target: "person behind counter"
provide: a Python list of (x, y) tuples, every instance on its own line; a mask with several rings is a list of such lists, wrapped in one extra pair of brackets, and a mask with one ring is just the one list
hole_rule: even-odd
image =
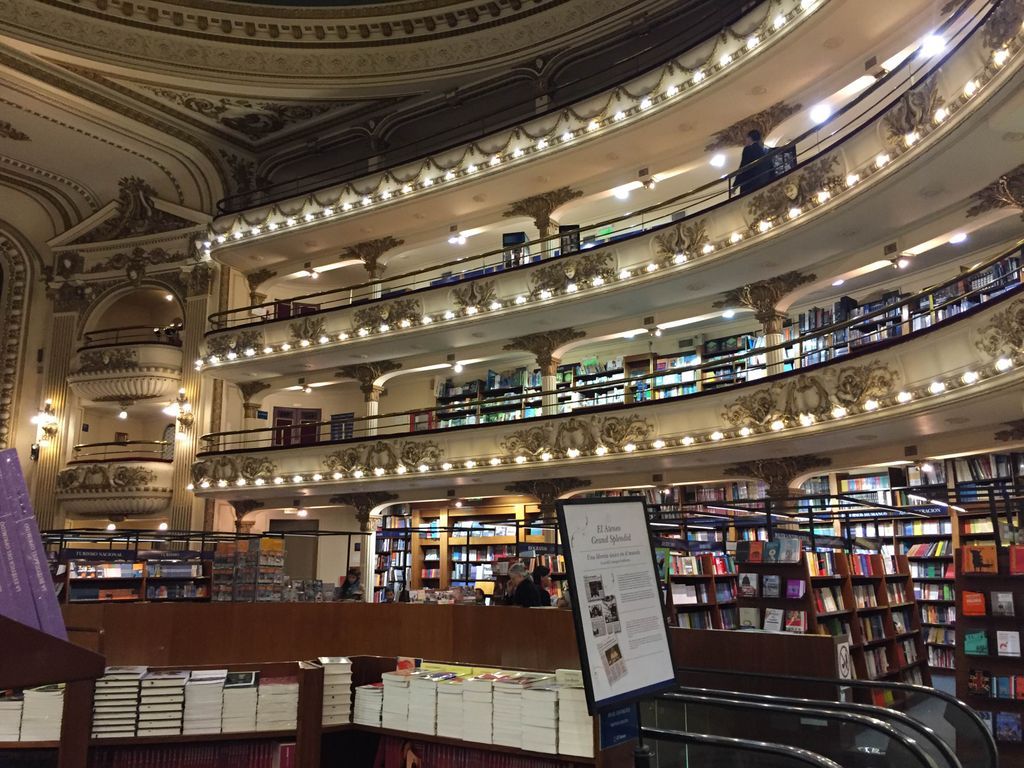
[(359, 570), (354, 568), (349, 570), (344, 581), (339, 590), (339, 600), (350, 600), (361, 599), (364, 593), (361, 583)]
[(510, 592), (510, 604), (524, 607), (538, 607), (544, 605), (540, 588), (534, 582), (523, 563), (515, 563), (510, 566), (508, 571)]

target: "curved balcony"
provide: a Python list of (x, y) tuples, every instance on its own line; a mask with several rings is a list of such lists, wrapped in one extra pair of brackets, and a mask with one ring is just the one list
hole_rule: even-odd
[[(411, 336), (428, 329), (443, 344), (457, 345), (452, 336), (467, 321), (487, 340), (505, 338), (509, 323), (521, 314), (540, 311), (549, 326), (591, 322), (606, 315), (609, 293), (641, 290), (646, 308), (677, 306), (682, 289), (710, 292), (709, 285), (723, 284), (710, 273), (735, 274), (736, 260), (756, 246), (762, 262), (786, 263), (791, 268), (808, 268), (817, 255), (807, 248), (795, 254), (786, 237), (802, 230), (840, 243), (832, 218), (823, 215), (843, 201), (890, 211), (906, 205), (907, 197), (894, 189), (898, 170), (929, 151), (961, 152), (947, 137), (1009, 82), (1018, 64), (1021, 32), (1015, 29), (997, 58), (978, 31), (989, 20), (988, 12), (951, 19), (943, 32), (957, 42), (939, 63), (914, 55), (834, 115), (830, 124), (802, 136), (770, 158), (774, 175), (777, 159), (784, 177), (758, 192), (734, 199), (729, 177), (639, 212), (583, 228), (576, 243), (548, 237), (516, 251), (496, 251), (341, 291), (313, 294), (287, 302), (235, 309), (211, 315), (204, 364), (212, 364), (227, 378), (254, 372), (267, 375), (270, 360), (301, 353), (304, 362), (329, 361), (342, 348), (378, 357), (396, 356)], [(958, 179), (958, 184), (984, 186), (992, 177), (971, 163), (979, 179)], [(907, 118), (907, 103), (943, 103), (941, 111), (914, 109)], [(853, 238), (846, 234), (843, 245), (851, 246)], [(694, 288), (695, 271), (704, 273)], [(885, 233), (871, 232), (872, 242)]]
[(157, 399), (173, 399), (181, 385), (182, 365), (181, 326), (156, 328), (149, 326), (133, 326), (92, 332), (84, 334), (84, 344), (77, 351), (68, 380), (69, 386), (76, 395), (86, 401), (126, 403)]
[[(545, 409), (545, 396), (586, 395), (609, 389), (609, 384), (550, 393), (530, 392), (472, 405), (481, 417), (491, 405), (518, 411), (520, 417), (454, 428), (416, 431), (429, 412), (390, 414), (362, 421), (353, 440), (330, 440), (330, 424), (297, 426), (287, 441), (278, 429), (208, 434), (192, 472), (197, 492), (261, 494), (315, 487), (402, 487), (459, 482), (509, 481), (526, 472), (605, 472), (614, 458), (659, 471), (706, 460), (711, 453), (731, 459), (782, 441), (824, 440), (833, 450), (843, 445), (832, 433), (867, 426), (874, 441), (883, 430), (888, 440), (914, 439), (939, 430), (936, 414), (944, 412), (953, 425), (969, 410), (980, 423), (995, 425), (1019, 412), (1024, 307), (1020, 247), (938, 286), (775, 347), (737, 353), (637, 379), (620, 380), (621, 403), (603, 406), (600, 394), (584, 404), (568, 403)], [(549, 411), (527, 419), (530, 405)], [(458, 405), (432, 410), (435, 420)]]
[(161, 441), (126, 441), (74, 445), (73, 452), (74, 457), (57, 476), (57, 498), (68, 517), (118, 520), (151, 517), (164, 512), (170, 504), (172, 493), (171, 484), (173, 469), (173, 443)]

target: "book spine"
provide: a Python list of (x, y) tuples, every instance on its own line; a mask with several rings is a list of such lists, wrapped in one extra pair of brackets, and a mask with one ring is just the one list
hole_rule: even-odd
[(28, 491), (15, 449), (0, 451), (0, 486), (7, 503), (11, 505), (11, 519), (14, 537), (12, 541), (14, 554), (20, 557), (22, 572), (27, 584), (36, 615), (38, 629), (66, 641), (67, 634), (50, 573), (37, 523), (28, 496)]

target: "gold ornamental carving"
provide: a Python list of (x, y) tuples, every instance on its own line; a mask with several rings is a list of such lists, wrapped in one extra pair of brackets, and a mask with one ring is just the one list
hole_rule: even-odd
[(583, 196), (582, 190), (576, 189), (567, 186), (521, 199), (510, 204), (508, 208), (502, 212), (502, 216), (506, 218), (527, 217), (533, 220), (541, 239), (549, 237), (553, 226), (552, 215), (555, 210), (569, 202)]
[(611, 254), (604, 252), (588, 252), (581, 255), (566, 259), (560, 259), (535, 269), (530, 279), (530, 297), (535, 298), (545, 291), (553, 293), (564, 291), (568, 285), (587, 286), (593, 285), (596, 277), (608, 283), (615, 275)]
[(191, 467), (192, 482), (198, 484), (204, 481), (216, 482), (222, 480), (230, 483), (236, 481), (240, 477), (250, 482), (260, 479), (268, 481), (276, 474), (276, 464), (266, 457), (254, 456), (239, 457), (227, 456), (211, 456), (196, 460)]
[(0, 350), (3, 362), (0, 366), (0, 449), (9, 447), (13, 441), (15, 426), (18, 420), (17, 413), (19, 382), (21, 378), (21, 363), (26, 323), (27, 268), (29, 261), (24, 249), (11, 239), (0, 233), (0, 270), (4, 278), (0, 281), (0, 325), (6, 330), (0, 336)]
[(554, 375), (558, 364), (558, 359), (554, 357), (554, 352), (561, 347), (572, 341), (584, 338), (587, 333), (568, 327), (512, 338), (502, 348), (507, 351), (527, 351), (534, 355), (543, 375)]
[(292, 340), (296, 342), (314, 342), (326, 334), (326, 321), (322, 318), (307, 316), (300, 319), (289, 324), (289, 329)]
[(931, 122), (936, 111), (946, 103), (938, 90), (934, 75), (902, 95), (882, 117), (882, 122), (886, 130), (886, 139), (891, 145), (903, 144), (907, 135), (918, 130)]
[(967, 210), (966, 214), (969, 219), (991, 210), (1002, 208), (1016, 208), (1022, 211), (1021, 216), (1024, 220), (1024, 164), (1021, 164), (1001, 176), (990, 184), (969, 196), (973, 203)]
[(369, 472), (379, 467), (391, 472), (401, 466), (411, 470), (421, 465), (436, 468), (444, 457), (444, 450), (434, 441), (411, 441), (407, 440), (395, 441), (379, 440), (369, 444), (347, 446), (324, 456), (321, 463), (328, 471), (349, 473), (359, 470)]
[(222, 334), (210, 337), (205, 342), (207, 354), (223, 357), (229, 353), (242, 354), (248, 349), (257, 350), (262, 349), (264, 345), (263, 331), (250, 329), (234, 334)]
[(383, 325), (392, 328), (400, 327), (404, 322), (407, 326), (419, 321), (424, 316), (420, 300), (412, 298), (403, 298), (384, 303), (374, 304), (356, 311), (353, 316), (352, 327), (354, 331), (364, 328), (375, 331), (379, 330)]
[(725, 404), (722, 416), (733, 426), (768, 427), (777, 420), (788, 426), (800, 423), (801, 417), (810, 416), (817, 420), (829, 418), (837, 406), (849, 409), (862, 406), (869, 399), (882, 399), (890, 397), (895, 393), (899, 373), (878, 360), (864, 364), (831, 368), (819, 373), (797, 374), (758, 388)]
[(537, 458), (547, 452), (565, 455), (574, 450), (583, 453), (591, 453), (599, 446), (614, 450), (621, 450), (630, 443), (635, 445), (647, 441), (653, 433), (653, 425), (642, 417), (634, 415), (607, 417), (592, 416), (588, 418), (573, 416), (557, 424), (527, 427), (510, 433), (501, 441), (500, 446), (506, 458), (513, 460), (518, 456)]
[(379, 386), (375, 383), (381, 376), (401, 369), (401, 363), (388, 360), (362, 363), (345, 366), (338, 369), (335, 374), (337, 378), (353, 379), (359, 382), (360, 388), (364, 395), (369, 398), (379, 394)]
[(59, 472), (56, 479), (57, 490), (62, 493), (107, 492), (120, 490), (145, 489), (158, 478), (156, 473), (144, 467), (132, 466), (112, 466), (101, 464), (90, 464), (88, 465), (75, 465)]
[(540, 511), (547, 517), (553, 517), (556, 511), (555, 502), (567, 492), (589, 487), (592, 483), (589, 479), (574, 477), (565, 477), (561, 478), (541, 478), (517, 481), (505, 486), (505, 490), (515, 495), (528, 496), (538, 499)]
[(790, 104), (783, 101), (779, 101), (763, 110), (740, 120), (726, 128), (718, 131), (713, 135), (712, 140), (704, 149), (709, 152), (727, 148), (743, 146), (748, 133), (752, 128), (760, 131), (763, 137), (767, 137), (769, 133), (787, 119), (797, 113), (803, 108), (802, 104)]
[(834, 171), (839, 164), (837, 155), (829, 155), (810, 163), (801, 170), (790, 174), (753, 195), (748, 206), (748, 211), (753, 220), (753, 228), (761, 221), (786, 218), (792, 208), (801, 208), (814, 203), (820, 190), (830, 192), (841, 185), (842, 177)]
[(1005, 309), (995, 313), (979, 331), (980, 336), (975, 343), (977, 348), (991, 357), (997, 357), (1003, 354), (1012, 356), (1020, 354), (1024, 346), (1024, 300), (1016, 299)]
[(1003, 0), (993, 10), (985, 24), (983, 34), (983, 39), (985, 46), (991, 49), (998, 49), (1009, 43), (1021, 30), (1024, 23), (1024, 0)]
[(342, 259), (357, 259), (361, 261), (370, 278), (375, 280), (381, 278), (385, 269), (385, 265), (381, 263), (381, 259), (385, 253), (404, 244), (404, 240), (389, 236), (362, 242), (346, 247), (342, 253)]
[(1011, 420), (1003, 424), (1008, 428), (994, 432), (994, 437), (997, 441), (1004, 442), (1016, 442), (1024, 440), (1024, 419)]
[(279, 132), (293, 124), (310, 120), (344, 104), (335, 102), (325, 103), (308, 103), (294, 102), (290, 103), (268, 102), (226, 97), (213, 97), (164, 88), (146, 88), (160, 99), (219, 123), (226, 128), (244, 135), (251, 140), (258, 140)]
[(4, 121), (0, 121), (0, 138), (15, 141), (31, 141), (29, 135), (15, 128), (10, 122)]
[(453, 288), (450, 294), (453, 303), (461, 310), (471, 307), (484, 307), (497, 300), (496, 281), (492, 280), (473, 280)]
[(78, 353), (78, 365), (74, 373), (95, 373), (138, 368), (137, 351), (133, 349), (113, 349), (88, 350)]
[(681, 254), (691, 257), (697, 256), (705, 244), (710, 243), (706, 228), (706, 220), (702, 219), (697, 221), (684, 221), (678, 222), (664, 232), (656, 236), (652, 239), (655, 254), (660, 258), (660, 266), (666, 266), (672, 263), (675, 256)]
[(155, 190), (144, 180), (134, 176), (127, 176), (120, 179), (115, 214), (111, 217), (75, 241), (76, 244), (108, 241), (149, 234), (153, 234), (194, 227), (195, 223), (166, 212), (158, 208), (154, 200), (156, 196)]
[(249, 289), (250, 303), (251, 306), (257, 306), (263, 303), (266, 299), (266, 294), (258, 292), (259, 286), (277, 275), (276, 271), (264, 268), (244, 275)]
[(331, 496), (329, 500), (331, 504), (348, 506), (356, 508), (356, 517), (360, 524), (362, 531), (367, 533), (371, 531), (370, 522), (370, 514), (375, 507), (398, 498), (396, 494), (379, 491), (341, 494)]
[(821, 469), (831, 466), (831, 458), (807, 454), (744, 462), (725, 468), (723, 474), (727, 477), (754, 478), (761, 480), (768, 486), (768, 495), (773, 501), (780, 502), (786, 500), (793, 492), (800, 493), (789, 487), (794, 479), (807, 472), (816, 469)]
[(777, 309), (778, 303), (787, 295), (801, 286), (814, 282), (818, 278), (813, 274), (807, 274), (797, 271), (791, 271), (775, 277), (741, 286), (726, 293), (724, 299), (717, 301), (712, 305), (716, 308), (728, 308), (740, 306), (753, 310), (756, 318), (761, 323), (765, 334), (780, 334), (786, 315)]

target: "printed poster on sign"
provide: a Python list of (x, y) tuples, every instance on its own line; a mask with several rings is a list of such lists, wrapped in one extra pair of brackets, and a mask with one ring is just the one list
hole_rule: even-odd
[(655, 554), (643, 498), (617, 498), (613, 499), (571, 500), (557, 503), (558, 515), (566, 562), (589, 709), (592, 713), (674, 687), (675, 681)]

